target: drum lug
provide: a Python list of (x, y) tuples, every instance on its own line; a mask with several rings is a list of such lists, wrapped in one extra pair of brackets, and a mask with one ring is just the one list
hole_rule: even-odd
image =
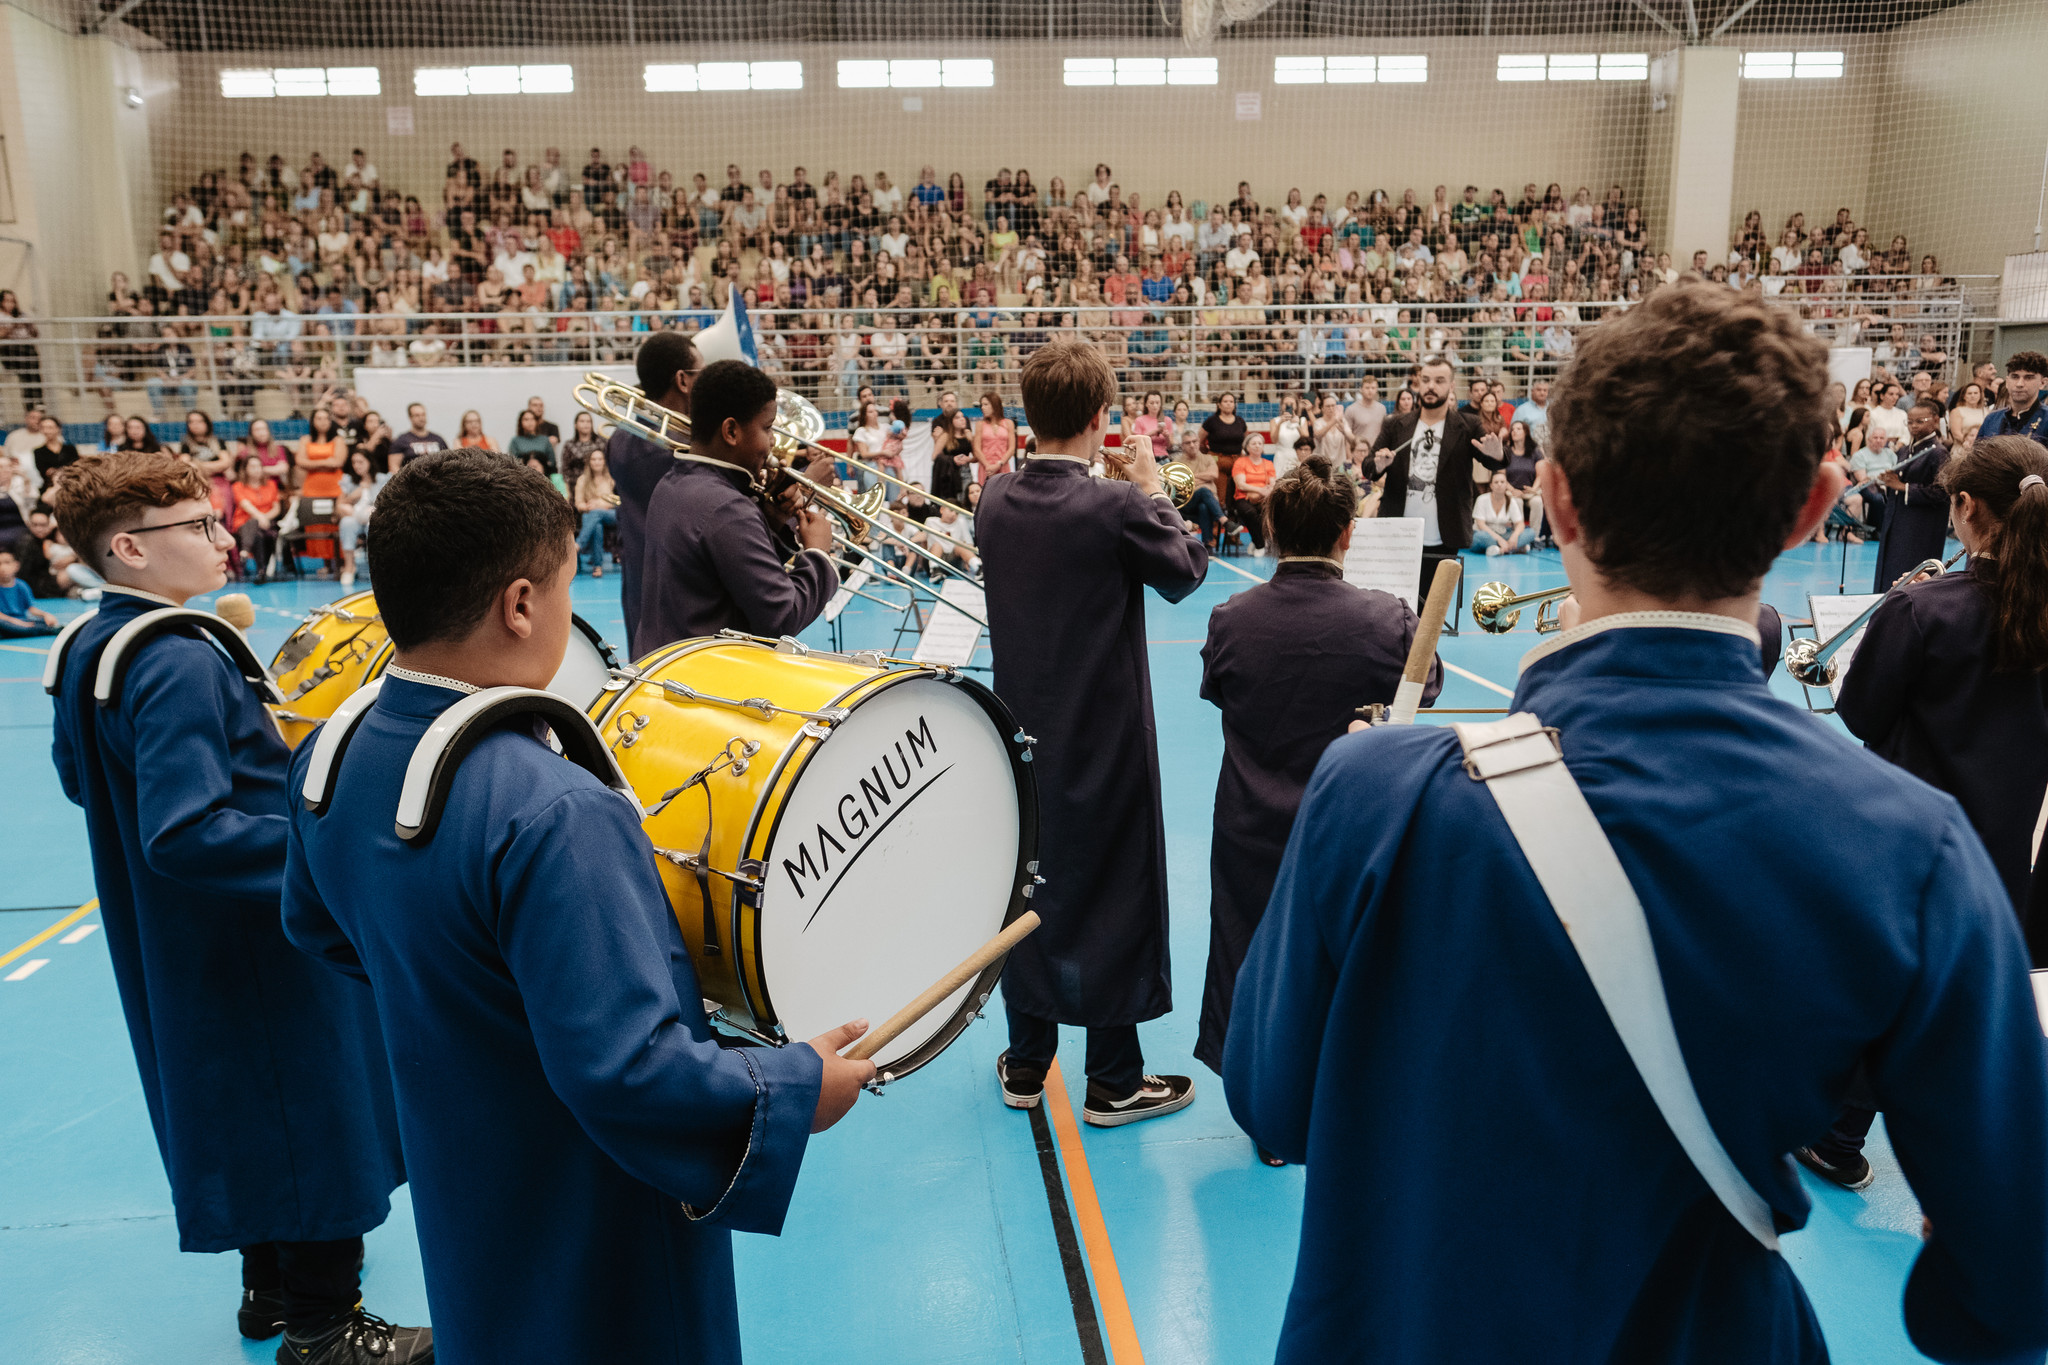
[(815, 722), (808, 722), (798, 731), (802, 736), (821, 741), (829, 737), (830, 729), (825, 725)]
[(787, 1045), (787, 1038), (780, 1026), (774, 1026), (772, 1031), (765, 1031), (737, 1022), (722, 1005), (709, 1016), (710, 1022), (716, 1026), (770, 1047), (782, 1047)]
[[(1027, 899), (1032, 898), (1037, 887), (1045, 884), (1045, 878), (1034, 874), (1027, 883), (1022, 886), (1021, 891), (1022, 896)], [(1035, 867), (1036, 863), (1031, 865)]]
[(776, 646), (778, 652), (802, 656), (807, 656), (811, 654), (811, 649), (794, 636), (786, 635), (779, 637)]
[(1013, 737), (1012, 742), (1022, 748), (1021, 761), (1026, 762), (1031, 762), (1033, 757), (1032, 749), (1038, 741), (1033, 737), (1028, 735), (1020, 727)]
[(766, 863), (758, 859), (742, 859), (738, 866), (738, 876), (732, 879), (738, 888), (737, 896), (740, 901), (752, 908), (759, 908), (762, 903), (762, 893), (765, 886)]
[(879, 1072), (875, 1078), (863, 1084), (863, 1089), (877, 1096), (881, 1096), (886, 1093), (884, 1088), (888, 1082), (895, 1078), (892, 1072)]

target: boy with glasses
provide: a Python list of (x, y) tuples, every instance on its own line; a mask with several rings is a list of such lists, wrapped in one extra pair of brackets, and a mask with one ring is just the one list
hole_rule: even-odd
[(53, 754), (66, 795), (85, 810), (103, 924), (153, 1126), (169, 1177), (182, 1251), (243, 1253), (242, 1335), (258, 1340), (286, 1332), (277, 1359), (307, 1365), (419, 1365), (434, 1358), (429, 1330), (395, 1327), (363, 1312), (358, 1294), (363, 1235), (388, 1217), (390, 1192), (405, 1180), (386, 1058), (369, 989), (312, 963), (285, 940), (280, 915), (288, 810), (288, 751), (249, 676), (263, 673), (239, 636), (188, 616), (132, 643), (110, 698), (95, 696), (102, 654), (123, 627), (223, 586), (234, 544), (212, 512), (207, 478), (168, 454), (130, 452), (79, 460), (55, 490), (57, 516), (82, 557), (106, 575), (101, 608), (60, 642)]

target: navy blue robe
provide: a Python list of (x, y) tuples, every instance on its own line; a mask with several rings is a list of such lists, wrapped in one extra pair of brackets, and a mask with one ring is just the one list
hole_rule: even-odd
[(640, 563), (640, 618), (634, 646), (643, 655), (678, 640), (712, 635), (725, 628), (771, 638), (797, 634), (816, 618), (840, 586), (838, 573), (829, 554), (800, 551), (787, 560), (743, 471), (678, 459), (663, 476), (648, 505)]
[(213, 1253), (275, 1241), (330, 1241), (359, 1236), (386, 1220), (390, 1192), (405, 1181), (388, 1068), (368, 989), (311, 964), (287, 942), (278, 918), (287, 828), (286, 748), (258, 696), (209, 637), (191, 627), (158, 636), (138, 649), (114, 705), (101, 709), (92, 696), (100, 653), (119, 627), (167, 603), (108, 589), (98, 613), (72, 640), (55, 709), (54, 760), (66, 795), (85, 810), (101, 917), (150, 1116), (170, 1184), (182, 1250)]
[(1093, 478), (1085, 467), (1064, 459), (1034, 458), (1021, 473), (999, 475), (987, 484), (974, 523), (983, 561), (995, 690), (1036, 745), (1041, 885), (1032, 903), (1044, 923), (1011, 952), (1002, 982), (1007, 1003), (1031, 1017), (1097, 1027), (1136, 1024), (1171, 1011), (1164, 826), (1144, 613), (1146, 587), (1175, 603), (1192, 593), (1206, 577), (1207, 552), (1168, 502), (1122, 482)]
[(1909, 486), (1904, 490), (1884, 490), (1886, 506), (1872, 592), (1885, 593), (1910, 570), (1927, 559), (1943, 559), (1949, 531), (1949, 499), (1936, 481), (1948, 458), (1948, 451), (1932, 434), (1914, 446), (1893, 472)]
[(614, 430), (607, 443), (607, 467), (620, 500), (617, 515), (622, 616), (630, 658), (637, 660), (643, 653), (636, 638), (640, 611), (641, 565), (644, 549), (644, 528), (648, 505), (659, 479), (677, 462), (670, 450), (621, 428)]
[[(1364, 704), (1393, 702), (1418, 619), (1400, 598), (1351, 586), (1337, 564), (1303, 560), (1278, 563), (1271, 580), (1232, 597), (1211, 611), (1200, 695), (1221, 709), (1224, 750), (1216, 791), (1211, 850), (1211, 941), (1195, 1057), (1220, 1073), (1236, 975), (1267, 904), (1296, 811), (1324, 748), (1343, 735)], [(1442, 665), (1434, 663), (1422, 704), (1432, 704), (1442, 689)]]
[(1978, 571), (1994, 572), (1993, 566), (1973, 561), (1971, 567), (1896, 591), (1874, 612), (1843, 680), (1835, 711), (1846, 727), (1874, 751), (1924, 781), (1954, 796), (1983, 842), (2018, 913), (2025, 914), (2032, 878), (2032, 834), (2048, 788), (2048, 688), (2041, 673), (2000, 671), (1995, 668), (1996, 603)]
[[(1239, 980), (1224, 1069), (1231, 1110), (1260, 1145), (1308, 1166), (1302, 1238), (1278, 1356), (1280, 1361), (1779, 1364), (1827, 1359), (1811, 1307), (1785, 1258), (1762, 1248), (1720, 1205), (1662, 1120), (1489, 791), (1466, 775), (1455, 736), (1437, 727), (1379, 727), (1330, 745), (1306, 793), (1271, 902)], [(1734, 1162), (1788, 1230), (1804, 1224), (1810, 1205), (1787, 1152), (1826, 1133), (1859, 1062), (1867, 1066), (1895, 1151), (1934, 1227), (1905, 1289), (1905, 1322), (1916, 1346), (1939, 1361), (2039, 1361), (2048, 1333), (2048, 1045), (2033, 1003), (2024, 948), (1996, 873), (1956, 801), (1859, 749), (1768, 692), (1751, 632), (1722, 618), (1660, 614), (1596, 620), (1530, 653), (1513, 703), (1560, 729), (1564, 756), (1643, 903), (1681, 1047), (1706, 1114)]]
[[(329, 811), (317, 817), (295, 802), (284, 897), (285, 928), (298, 947), (371, 982), (391, 1057), (438, 1356), (448, 1365), (480, 1361), (735, 1362), (740, 1359), (730, 1231), (779, 1232), (807, 1142), (823, 1066), (807, 1044), (774, 1049), (720, 1047), (703, 1013), (698, 982), (633, 807), (523, 730), (509, 727), (484, 738), (460, 765), (439, 829), (419, 848), (400, 843), (392, 825), (405, 766), (430, 722), (461, 696), (455, 690), (390, 675), (345, 753)], [(293, 760), (296, 792), (313, 749), (307, 742)]]

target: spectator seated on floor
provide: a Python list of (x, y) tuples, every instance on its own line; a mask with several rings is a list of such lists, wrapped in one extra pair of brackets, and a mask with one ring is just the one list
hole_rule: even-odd
[(61, 624), (54, 615), (35, 605), (34, 594), (29, 584), (17, 576), (22, 564), (12, 547), (0, 547), (0, 636), (15, 638), (56, 633)]

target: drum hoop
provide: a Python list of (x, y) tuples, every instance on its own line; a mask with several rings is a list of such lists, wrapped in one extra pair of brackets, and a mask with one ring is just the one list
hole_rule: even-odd
[[(1018, 850), (1009, 902), (1001, 924), (1006, 928), (1028, 909), (1037, 866), (1038, 814), (1034, 765), (1029, 760), (1028, 745), (1018, 742), (1021, 730), (1010, 711), (993, 690), (955, 669), (930, 664), (886, 670), (847, 689), (832, 704), (839, 707), (867, 687), (873, 696), (915, 678), (944, 681), (962, 689), (992, 721), (1009, 756), (1018, 799)], [(880, 1076), (884, 1082), (909, 1075), (934, 1059), (979, 1015), (1007, 963), (1005, 957), (990, 965), (970, 986), (962, 1004), (937, 1031)], [(763, 855), (772, 846), (788, 801), (778, 808), (764, 839), (757, 840), (758, 810), (742, 847)], [(754, 916), (754, 954), (764, 994), (769, 990), (770, 974), (760, 938), (762, 915)], [(831, 735), (814, 739), (788, 784), (792, 791), (812, 759)], [(761, 804), (772, 793), (797, 745), (792, 745), (762, 791)], [(744, 972), (739, 974), (745, 992)]]

